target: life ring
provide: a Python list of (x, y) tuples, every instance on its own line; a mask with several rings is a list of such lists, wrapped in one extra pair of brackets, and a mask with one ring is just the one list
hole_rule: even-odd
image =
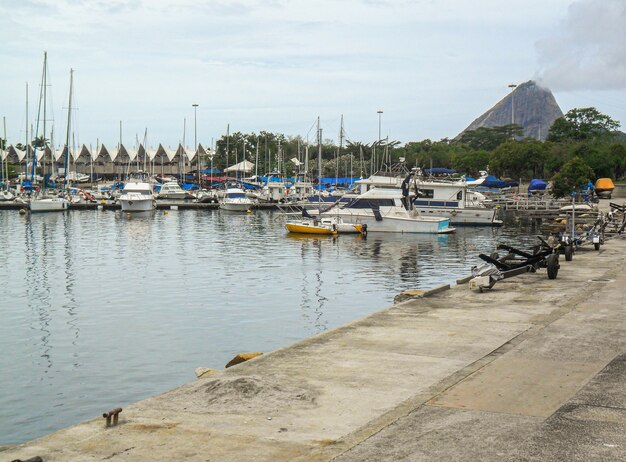
[(457, 210), (453, 210), (450, 212), (453, 217), (455, 217), (457, 214), (458, 213)]

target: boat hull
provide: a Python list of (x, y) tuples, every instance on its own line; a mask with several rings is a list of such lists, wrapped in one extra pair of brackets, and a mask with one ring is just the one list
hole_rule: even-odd
[(346, 213), (345, 209), (341, 209), (331, 214), (331, 212), (325, 212), (320, 216), (337, 216), (346, 222), (358, 224), (366, 224), (368, 232), (414, 233), (421, 234), (442, 234), (451, 233), (456, 230), (450, 226), (450, 220), (446, 218), (436, 217), (413, 217), (399, 216), (390, 214), (382, 216), (380, 221), (376, 218), (373, 212), (363, 210), (359, 213)]
[(172, 192), (170, 193), (158, 194), (156, 199), (176, 200), (189, 198), (189, 197), (188, 193), (184, 192)]
[(250, 210), (252, 205), (251, 203), (237, 202), (221, 202), (219, 208), (223, 210), (229, 211), (240, 212), (246, 212)]
[(70, 202), (64, 198), (57, 198), (52, 198), (34, 199), (30, 201), (29, 208), (31, 212), (48, 212), (63, 211), (68, 210), (70, 206)]
[(121, 207), (122, 211), (127, 212), (141, 212), (150, 211), (155, 209), (155, 204), (153, 198), (141, 199), (132, 199), (120, 198), (119, 200)]
[(320, 235), (334, 235), (338, 233), (337, 229), (333, 229), (325, 226), (317, 226), (312, 224), (304, 223), (286, 223), (285, 228), (291, 233), (301, 234)]
[(421, 214), (426, 217), (430, 216), (448, 218), (451, 225), (470, 226), (501, 226), (503, 222), (497, 219), (497, 210), (488, 208), (446, 208), (415, 206), (415, 209)]

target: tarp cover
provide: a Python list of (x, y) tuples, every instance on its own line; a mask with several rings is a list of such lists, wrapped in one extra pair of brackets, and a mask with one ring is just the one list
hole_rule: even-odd
[(532, 179), (530, 182), (528, 189), (529, 191), (533, 191), (533, 190), (537, 191), (541, 191), (545, 190), (547, 186), (547, 182), (543, 180), (539, 179)]

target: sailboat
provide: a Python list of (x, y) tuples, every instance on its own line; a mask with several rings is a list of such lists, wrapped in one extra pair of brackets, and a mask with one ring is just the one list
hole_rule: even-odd
[[(303, 219), (290, 221), (286, 222), (285, 227), (289, 233), (323, 235), (335, 235), (341, 233), (355, 233), (362, 234), (367, 231), (367, 226), (360, 224), (345, 223), (341, 217), (328, 216), (321, 219), (310, 216), (304, 208), (303, 210)], [(322, 152), (322, 146), (321, 142), (322, 136), (318, 118), (317, 124), (318, 146), (318, 196), (320, 193), (321, 180), (322, 174), (321, 164)], [(321, 207), (321, 200), (318, 200), (319, 207)], [(321, 215), (321, 209), (317, 211)]]
[[(30, 212), (40, 212), (63, 211), (69, 209), (71, 203), (64, 195), (52, 196), (47, 195), (45, 180), (45, 171), (44, 174), (44, 180), (41, 189), (40, 195), (32, 197), (29, 206)], [(43, 100), (43, 134), (44, 144), (43, 148), (44, 152), (42, 159), (42, 165), (45, 165), (45, 153), (47, 149), (45, 141), (46, 107), (47, 73), (47, 52), (44, 52), (44, 62), (42, 76), (42, 86), (39, 105), (40, 109)], [(66, 173), (70, 154), (69, 149), (69, 140), (71, 113), (73, 74), (73, 70), (70, 70), (70, 86), (66, 146), (67, 151), (66, 156)], [(32, 162), (32, 182), (34, 185), (37, 160), (36, 147), (35, 145)], [(38, 117), (35, 139), (38, 140), (39, 121)], [(67, 177), (65, 183), (67, 194)]]

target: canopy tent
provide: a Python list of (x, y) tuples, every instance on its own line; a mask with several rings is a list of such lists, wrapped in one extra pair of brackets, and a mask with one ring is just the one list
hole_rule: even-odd
[(158, 150), (157, 149), (149, 148), (151, 147), (145, 148), (142, 144), (140, 147), (140, 151), (143, 150), (143, 155), (147, 156), (147, 159), (150, 163), (154, 160)]
[(54, 157), (54, 161), (57, 163), (65, 164), (65, 159), (67, 148), (65, 145), (61, 148), (55, 150), (53, 155)]
[(181, 145), (179, 148), (180, 153), (185, 161), (191, 163), (192, 160), (196, 158), (198, 151), (190, 147), (184, 148)]
[(166, 150), (160, 143), (153, 158), (152, 159), (155, 164), (161, 165), (169, 162), (169, 158)]
[(88, 164), (92, 162), (92, 154), (90, 150), (83, 144), (80, 148), (76, 150), (72, 153), (72, 157), (73, 161), (77, 164), (84, 164), (82, 165)]
[(252, 170), (254, 166), (255, 165), (251, 162), (245, 160), (233, 166), (232, 166), (225, 169), (224, 172), (237, 172), (250, 173)]
[(100, 149), (98, 155), (95, 160), (97, 162), (101, 162), (106, 163), (110, 162), (115, 161), (117, 156), (118, 152), (117, 148), (108, 148), (103, 144)]
[(130, 154), (123, 144), (120, 144), (118, 147), (116, 156), (114, 160), (114, 161), (117, 165), (121, 165), (128, 164), (131, 160)]
[[(14, 145), (10, 145), (5, 152), (4, 156), (8, 163), (20, 163), (26, 156), (26, 151), (17, 149)], [(29, 144), (29, 159), (32, 154), (32, 148)]]
[(38, 148), (36, 150), (36, 155), (37, 161), (39, 164), (44, 157), (44, 154), (48, 154), (46, 157), (49, 159), (49, 155), (51, 153), (50, 148), (46, 146), (46, 147), (42, 149)]
[(129, 162), (134, 162), (136, 161), (139, 154), (139, 150), (137, 149), (126, 149), (127, 155), (128, 153)]

